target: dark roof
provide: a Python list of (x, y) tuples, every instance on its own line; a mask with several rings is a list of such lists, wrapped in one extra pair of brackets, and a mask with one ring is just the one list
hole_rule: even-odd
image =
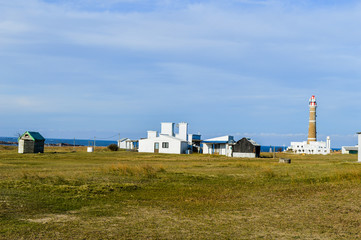
[(122, 142), (127, 140), (127, 139), (131, 140), (128, 138), (123, 138), (117, 141)]
[(26, 132), (19, 137), (20, 140), (25, 134), (29, 134), (29, 135), (34, 141), (39, 140), (41, 141), (46, 139), (38, 132), (26, 131), (28, 132)]

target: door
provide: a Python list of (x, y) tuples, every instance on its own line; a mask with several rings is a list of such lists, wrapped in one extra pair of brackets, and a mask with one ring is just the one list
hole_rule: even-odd
[(154, 153), (159, 153), (159, 142), (155, 142), (154, 145)]
[(222, 151), (221, 146), (220, 144), (214, 144), (214, 154), (218, 154), (217, 155), (221, 154), (221, 149)]

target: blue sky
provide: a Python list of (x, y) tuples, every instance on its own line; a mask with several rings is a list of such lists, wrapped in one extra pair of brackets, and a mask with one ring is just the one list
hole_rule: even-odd
[(290, 141), (306, 141), (308, 126), (308, 100), (311, 95), (316, 95), (318, 103), (318, 140), (324, 140), (329, 134), (334, 147), (356, 144), (355, 132), (361, 131), (361, 92), (360, 88), (361, 70), (361, 4), (356, 1), (278, 1), (244, 0), (215, 1), (167, 0), (144, 1), (132, 0), (42, 0), (0, 1), (0, 109), (2, 114), (0, 129), (0, 136), (13, 136), (26, 130), (40, 131), (47, 138), (106, 138), (120, 133), (122, 137), (138, 138), (146, 136), (146, 130), (159, 130), (161, 121), (188, 122), (190, 132), (199, 132), (206, 138), (229, 134), (237, 139), (245, 136), (251, 137), (263, 145), (289, 145)]

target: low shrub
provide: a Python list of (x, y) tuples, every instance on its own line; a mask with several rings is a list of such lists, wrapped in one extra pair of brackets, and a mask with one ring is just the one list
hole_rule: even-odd
[(120, 148), (116, 145), (118, 144), (110, 144), (107, 148), (112, 151), (118, 151), (119, 149)]

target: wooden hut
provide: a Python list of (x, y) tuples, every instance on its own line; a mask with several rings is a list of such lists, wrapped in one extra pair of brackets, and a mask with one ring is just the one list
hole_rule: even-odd
[(242, 138), (242, 139), (236, 142), (233, 147), (233, 157), (240, 157), (255, 158), (259, 158), (260, 156), (260, 148), (261, 146), (251, 139), (249, 138)]
[(45, 139), (41, 134), (37, 132), (32, 132), (28, 131), (26, 132), (18, 138), (18, 153), (43, 153), (44, 151), (44, 145)]

